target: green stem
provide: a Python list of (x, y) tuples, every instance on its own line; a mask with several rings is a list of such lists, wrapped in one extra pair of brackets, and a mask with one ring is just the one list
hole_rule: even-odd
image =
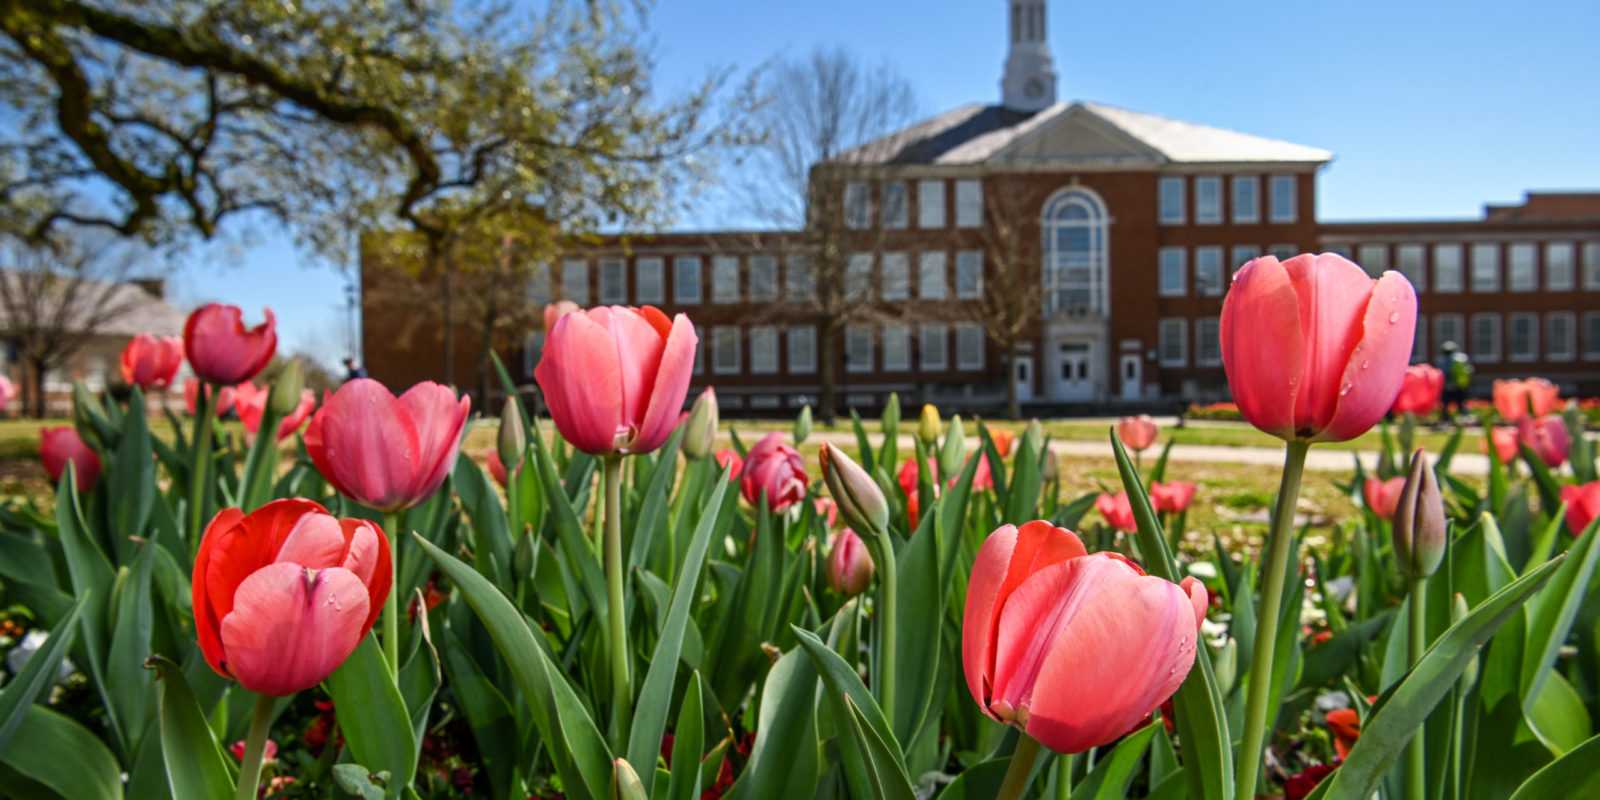
[[(874, 643), (879, 655), (878, 663), (882, 672), (882, 676), (874, 676), (874, 684), (881, 687), (880, 705), (886, 719), (893, 725), (895, 702), (897, 634), (897, 579), (898, 569), (892, 542), (887, 530), (880, 530), (876, 532), (877, 549), (881, 555), (874, 554), (880, 585), (878, 604), (880, 608), (879, 640)], [(930, 507), (926, 513), (934, 513), (934, 509)]]
[(1280, 618), (1283, 592), (1291, 556), (1290, 545), (1293, 534), (1293, 523), (1306, 455), (1310, 446), (1308, 442), (1290, 441), (1287, 445), (1285, 462), (1268, 545), (1250, 672), (1242, 745), (1238, 757), (1238, 777), (1235, 788), (1237, 800), (1253, 800), (1263, 755), (1271, 690), (1274, 654)]
[(1018, 800), (1026, 788), (1031, 772), (1033, 763), (1040, 749), (1039, 742), (1026, 734), (1022, 734), (1011, 757), (1005, 776), (996, 800)]
[(389, 542), (394, 575), (383, 614), (383, 647), (385, 659), (391, 673), (398, 685), (399, 661), (399, 585), (402, 572), (400, 568), (399, 534), (403, 523), (404, 513), (399, 511), (386, 511), (384, 515), (384, 530)]
[(191, 553), (197, 551), (202, 534), (201, 525), (205, 517), (204, 512), (209, 493), (206, 490), (213, 443), (212, 428), (214, 413), (214, 386), (202, 381), (196, 404), (196, 412), (194, 420), (188, 523), (186, 533), (190, 538)]
[[(1426, 591), (1427, 577), (1411, 578), (1408, 638), (1408, 664), (1414, 668), (1420, 661), (1427, 644), (1426, 625)], [(1408, 761), (1407, 800), (1426, 800), (1426, 759), (1424, 727), (1418, 727), (1408, 746)]]
[(1072, 754), (1059, 754), (1056, 760), (1057, 773), (1056, 778), (1056, 800), (1069, 800), (1072, 788), (1072, 772), (1074, 758)]
[(253, 800), (257, 798), (262, 762), (276, 698), (257, 694), (241, 764), (235, 796), (236, 800)]
[(611, 455), (604, 458), (605, 503), (604, 524), (604, 556), (607, 587), (607, 616), (612, 678), (612, 747), (620, 751), (627, 738), (626, 732), (631, 714), (632, 693), (624, 602), (621, 532), (621, 456)]

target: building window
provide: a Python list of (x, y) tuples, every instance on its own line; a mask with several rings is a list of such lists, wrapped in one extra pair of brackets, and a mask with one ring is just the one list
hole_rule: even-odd
[(777, 259), (771, 256), (752, 256), (749, 261), (749, 284), (748, 288), (749, 300), (753, 302), (771, 302), (777, 300)]
[(1586, 312), (1583, 317), (1583, 353), (1585, 361), (1600, 361), (1600, 312)]
[(1600, 290), (1600, 242), (1585, 242), (1582, 249), (1583, 275), (1583, 287), (1587, 290)]
[(1183, 296), (1186, 292), (1186, 278), (1185, 249), (1181, 247), (1163, 247), (1158, 251), (1159, 275), (1158, 292), (1160, 296)]
[(1185, 195), (1185, 178), (1181, 176), (1169, 176), (1160, 178), (1159, 187), (1159, 223), (1166, 225), (1180, 225), (1186, 223)]
[(1326, 247), (1324, 252), (1336, 254), (1348, 260), (1354, 261), (1354, 253), (1351, 245), (1347, 243), (1338, 243)]
[(955, 182), (956, 218), (956, 228), (974, 228), (981, 226), (982, 212), (982, 204), (981, 185), (978, 180), (959, 180)]
[(910, 327), (902, 325), (886, 325), (881, 329), (882, 343), (882, 371), (887, 372), (906, 372), (910, 370)]
[(541, 264), (533, 267), (526, 289), (526, 296), (529, 303), (534, 306), (539, 307), (550, 303), (553, 299), (551, 270), (548, 265)]
[(1221, 247), (1209, 246), (1196, 248), (1195, 253), (1196, 293), (1202, 296), (1223, 296), (1225, 289), (1223, 266), (1223, 252)]
[(1260, 255), (1260, 247), (1255, 245), (1239, 245), (1233, 247), (1231, 253), (1232, 271), (1236, 272), (1240, 268), (1245, 264), (1252, 260), (1257, 259)]
[(909, 258), (905, 252), (892, 252), (882, 255), (882, 299), (888, 301), (901, 301), (909, 298)]
[(1284, 244), (1274, 244), (1269, 247), (1269, 255), (1281, 262), (1291, 259), (1301, 254), (1299, 247), (1294, 244), (1282, 243)]
[(1537, 245), (1533, 243), (1514, 243), (1508, 247), (1508, 287), (1510, 291), (1525, 292), (1535, 291), (1539, 286), (1536, 261)]
[(884, 228), (903, 229), (908, 226), (909, 216), (907, 197), (907, 184), (902, 181), (895, 181), (882, 184), (882, 216)]
[(873, 257), (870, 253), (852, 253), (847, 257), (845, 279), (846, 301), (854, 303), (867, 302), (871, 296), (871, 288)]
[(1212, 367), (1221, 366), (1220, 322), (1219, 317), (1203, 317), (1195, 320), (1195, 366)]
[(918, 182), (918, 227), (926, 229), (945, 227), (945, 182), (941, 180), (923, 180)]
[(801, 303), (810, 302), (815, 299), (815, 277), (809, 259), (804, 256), (791, 256), (786, 261), (786, 281), (787, 299), (791, 302)]
[(1294, 223), (1297, 217), (1297, 201), (1296, 196), (1297, 182), (1294, 175), (1275, 175), (1270, 178), (1269, 189), (1269, 221), (1275, 223)]
[(660, 257), (638, 257), (635, 262), (635, 294), (637, 302), (644, 304), (656, 304), (664, 302), (663, 261)]
[(963, 250), (956, 253), (956, 295), (958, 299), (981, 299), (983, 292), (983, 252), (976, 250)]
[(750, 373), (755, 374), (774, 374), (778, 372), (778, 337), (777, 328), (772, 326), (751, 326), (750, 331)]
[(872, 328), (867, 325), (847, 325), (845, 329), (845, 349), (846, 371), (850, 373), (864, 373), (873, 371), (873, 345)]
[(734, 256), (717, 256), (712, 259), (712, 303), (725, 304), (738, 303), (740, 299), (739, 280), (739, 258)]
[(1501, 287), (1499, 258), (1500, 254), (1499, 245), (1495, 243), (1476, 243), (1471, 248), (1471, 284), (1473, 292), (1486, 293), (1499, 292)]
[(687, 256), (676, 258), (674, 262), (675, 300), (679, 305), (701, 303), (701, 261), (698, 257)]
[(870, 227), (871, 207), (869, 184), (862, 182), (848, 182), (844, 188), (843, 207), (846, 226), (852, 229), (864, 229)]
[(949, 336), (948, 325), (928, 323), (920, 326), (920, 365), (922, 369), (933, 371), (948, 369), (948, 340)]
[(532, 376), (534, 371), (542, 357), (542, 352), (545, 340), (545, 332), (531, 331), (525, 334), (522, 351), (523, 361), (523, 375)]
[(1048, 200), (1041, 218), (1045, 247), (1041, 272), (1044, 292), (1044, 312), (1047, 317), (1062, 314), (1100, 314), (1106, 311), (1107, 238), (1105, 209), (1095, 196), (1081, 189), (1074, 188), (1059, 192)]
[(1260, 222), (1259, 177), (1254, 175), (1238, 175), (1233, 177), (1232, 218), (1235, 224), (1253, 224)]
[(1513, 313), (1508, 316), (1508, 356), (1511, 362), (1532, 362), (1538, 360), (1539, 352), (1538, 342), (1539, 326), (1539, 318), (1537, 314), (1529, 313)]
[(956, 326), (957, 368), (964, 371), (978, 371), (984, 369), (985, 355), (985, 333), (982, 325), (974, 323), (961, 323)]
[(816, 328), (812, 325), (791, 325), (788, 329), (788, 371), (792, 374), (810, 374), (816, 371)]
[(1425, 290), (1427, 283), (1424, 263), (1425, 255), (1425, 246), (1420, 244), (1405, 244), (1397, 246), (1395, 251), (1398, 270), (1411, 282), (1415, 290), (1420, 293)]
[(1575, 356), (1575, 315), (1571, 312), (1550, 312), (1545, 315), (1545, 357), (1547, 361), (1572, 361)]
[(1438, 244), (1433, 247), (1434, 291), (1440, 293), (1460, 293), (1463, 289), (1463, 250), (1461, 244)]
[(1200, 176), (1195, 179), (1196, 206), (1195, 218), (1196, 224), (1218, 224), (1222, 222), (1222, 179), (1218, 176)]
[(1500, 315), (1493, 313), (1480, 313), (1472, 315), (1471, 322), (1472, 326), (1471, 335), (1470, 354), (1473, 359), (1481, 363), (1494, 363), (1499, 361), (1501, 356), (1500, 335)]
[(1182, 367), (1187, 365), (1187, 351), (1186, 320), (1179, 318), (1165, 318), (1160, 320), (1158, 332), (1158, 343), (1159, 363), (1163, 366)]
[(562, 288), (565, 298), (575, 303), (580, 307), (587, 307), (590, 303), (590, 293), (588, 267), (587, 262), (582, 260), (571, 260), (563, 262), (562, 275)]
[(1414, 331), (1413, 347), (1410, 361), (1414, 364), (1430, 362), (1429, 351), (1427, 345), (1428, 334), (1427, 315), (1419, 313), (1416, 318), (1416, 323)]
[(710, 342), (707, 337), (705, 329), (701, 326), (695, 326), (697, 344), (696, 345), (693, 371), (694, 375), (704, 375), (706, 368), (707, 352), (710, 346)]
[(948, 298), (946, 275), (946, 255), (942, 252), (924, 252), (919, 255), (919, 298), (925, 300), (944, 300)]
[(1384, 244), (1360, 244), (1357, 249), (1358, 258), (1356, 260), (1369, 276), (1376, 278), (1388, 269), (1388, 247)]
[(1545, 288), (1550, 291), (1570, 291), (1576, 289), (1575, 250), (1573, 242), (1551, 242), (1545, 245)]
[(737, 374), (740, 370), (741, 352), (740, 330), (737, 326), (714, 326), (712, 330), (712, 366), (714, 374)]
[(620, 259), (602, 259), (599, 263), (599, 297), (601, 304), (610, 305), (621, 305), (627, 302), (625, 269), (626, 265), (625, 261)]
[(1442, 351), (1446, 343), (1452, 343), (1459, 347), (1465, 343), (1464, 319), (1460, 313), (1442, 313), (1434, 315), (1434, 338), (1436, 346)]

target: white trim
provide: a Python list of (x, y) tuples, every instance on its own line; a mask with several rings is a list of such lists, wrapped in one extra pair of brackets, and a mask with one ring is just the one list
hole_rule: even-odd
[[(844, 330), (845, 342), (846, 372), (853, 374), (874, 372), (873, 341), (873, 331), (871, 325), (846, 325)], [(863, 337), (865, 346), (864, 351), (864, 357), (860, 358), (853, 357), (851, 352), (857, 344), (861, 344)]]
[[(1453, 294), (1462, 293), (1465, 289), (1467, 281), (1466, 252), (1461, 243), (1448, 242), (1434, 244), (1431, 250), (1431, 263), (1433, 267), (1433, 292), (1441, 294)], [(1440, 266), (1445, 260), (1440, 257), (1442, 253), (1453, 253), (1453, 264), (1448, 272)], [(1448, 275), (1454, 279), (1447, 283), (1444, 279)]]
[(1578, 332), (1579, 342), (1579, 347), (1583, 361), (1600, 361), (1600, 311), (1588, 311), (1583, 314), (1581, 320), (1581, 327)]
[[(880, 186), (882, 210), (881, 214), (883, 227), (887, 229), (905, 229), (909, 227), (910, 212), (909, 201), (909, 189), (905, 180), (883, 182)], [(898, 187), (899, 205), (891, 205), (889, 201), (891, 187)]]
[(918, 203), (917, 214), (917, 228), (922, 229), (941, 229), (946, 227), (946, 197), (945, 181), (941, 179), (924, 179), (918, 181), (917, 188)]
[[(1202, 246), (1194, 248), (1195, 296), (1212, 297), (1220, 297), (1224, 295), (1227, 287), (1227, 274), (1224, 264), (1223, 248), (1219, 246)], [(1213, 256), (1214, 260), (1208, 265), (1206, 256)], [(1208, 280), (1206, 275), (1207, 271), (1212, 273)]]
[(947, 253), (941, 251), (925, 251), (918, 254), (917, 291), (917, 298), (923, 300), (945, 300), (949, 298)]
[(912, 359), (911, 332), (910, 326), (897, 324), (884, 324), (881, 329), (882, 372), (910, 372)]
[(582, 307), (588, 307), (591, 301), (588, 260), (578, 259), (563, 260), (561, 278), (562, 296)]
[[(1395, 269), (1407, 277), (1418, 294), (1424, 293), (1428, 289), (1427, 246), (1419, 243), (1405, 243), (1394, 245), (1394, 257)], [(1407, 266), (1407, 254), (1412, 254), (1416, 256), (1414, 264)]]
[[(955, 181), (955, 228), (977, 228), (982, 226), (982, 183), (975, 179), (964, 179)], [(969, 190), (972, 196), (966, 199), (971, 203), (964, 202), (964, 189)]]
[(910, 261), (907, 253), (900, 251), (884, 253), (881, 258), (881, 299), (885, 301), (901, 301), (910, 299)]
[[(1574, 241), (1550, 241), (1544, 243), (1543, 261), (1544, 265), (1544, 287), (1546, 291), (1573, 291), (1577, 286), (1578, 254)], [(1552, 265), (1559, 262), (1564, 262), (1564, 270), (1558, 272)], [(1564, 280), (1557, 280), (1558, 275), (1564, 275)], [(1564, 257), (1553, 255), (1557, 253), (1564, 253)]]
[[(676, 305), (695, 305), (701, 302), (703, 295), (703, 284), (702, 263), (700, 256), (676, 256), (673, 262), (673, 295)], [(684, 277), (692, 277), (693, 293), (684, 291)]]
[[(1475, 293), (1500, 293), (1503, 284), (1501, 248), (1500, 242), (1476, 242), (1468, 252), (1468, 274), (1471, 291)], [(1487, 256), (1492, 253), (1492, 263), (1485, 262), (1486, 269), (1480, 273), (1480, 254)]]
[[(752, 255), (748, 260), (748, 298), (750, 302), (775, 302), (780, 298), (777, 256), (767, 255)], [(758, 288), (764, 284), (766, 292), (758, 292)], [(758, 281), (758, 274), (765, 274), (764, 279)]]
[[(956, 254), (956, 299), (982, 299), (984, 290), (984, 254), (982, 250), (959, 250)], [(973, 288), (968, 290), (963, 279), (963, 265), (965, 261), (967, 267), (975, 267)]]
[[(1505, 249), (1507, 290), (1513, 292), (1531, 292), (1539, 290), (1541, 282), (1540, 278), (1539, 249), (1536, 243), (1528, 242), (1509, 243)], [(1527, 269), (1519, 282), (1517, 255), (1524, 253), (1527, 257), (1526, 263), (1522, 265)]]
[[(620, 258), (603, 258), (598, 261), (599, 302), (603, 305), (628, 305), (626, 261)], [(615, 281), (615, 286), (608, 287), (608, 283)], [(616, 290), (612, 292), (608, 288)]]

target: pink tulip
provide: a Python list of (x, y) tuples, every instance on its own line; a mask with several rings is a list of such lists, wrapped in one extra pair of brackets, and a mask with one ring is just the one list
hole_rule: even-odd
[(1534, 416), (1545, 416), (1559, 404), (1559, 387), (1544, 378), (1531, 378), (1524, 380), (1496, 380), (1493, 385), (1493, 402), (1496, 410), (1505, 421), (1514, 423), (1528, 415), (1531, 404)]
[(1143, 573), (1137, 565), (1114, 553), (1087, 554), (1076, 534), (1037, 520), (1018, 528), (1007, 524), (990, 535), (981, 548), (972, 570), (964, 613), (962, 659), (969, 690), (985, 714), (1022, 731), (1052, 750), (1071, 754), (1112, 742), (1150, 714), (1182, 684), (1194, 662), (1199, 623), (1204, 618), (1209, 594), (1194, 577), (1179, 585)]
[(1426, 363), (1408, 367), (1399, 392), (1390, 410), (1396, 414), (1412, 414), (1416, 416), (1427, 416), (1437, 408), (1441, 400), (1444, 383), (1444, 373), (1439, 369)]
[[(253, 382), (245, 381), (234, 388), (233, 405), (245, 429), (252, 437), (257, 434), (270, 394), (270, 387), (257, 387)], [(310, 415), (315, 405), (315, 393), (310, 389), (303, 389), (297, 407), (279, 423), (276, 440), (282, 441), (295, 433)]]
[(342, 494), (374, 509), (390, 512), (412, 507), (426, 501), (437, 490), (454, 465), (470, 407), (470, 397), (457, 398), (449, 388), (432, 382), (418, 383), (398, 398), (376, 380), (360, 378), (346, 382), (337, 392), (326, 394), (304, 435), (305, 449), (320, 473)]
[[(1497, 426), (1490, 429), (1489, 436), (1489, 444), (1492, 444), (1492, 451), (1501, 464), (1511, 464), (1519, 454), (1519, 440), (1517, 428), (1510, 426)], [(1486, 444), (1484, 450), (1488, 452), (1491, 448)]]
[(560, 434), (577, 449), (594, 455), (646, 453), (655, 450), (667, 439), (680, 417), (693, 367), (697, 338), (690, 320), (681, 313), (671, 320), (653, 306), (640, 309), (612, 306), (565, 314), (549, 332), (542, 360), (534, 372)]
[(1355, 264), (1336, 254), (1302, 255), (1281, 263), (1269, 255), (1249, 262), (1237, 272), (1223, 306), (1220, 327), (1221, 349), (1229, 384), (1241, 414), (1258, 429), (1286, 440), (1321, 442), (1350, 440), (1370, 429), (1392, 405), (1399, 392), (1411, 353), (1417, 310), (1415, 290), (1404, 276), (1391, 270), (1375, 281)]
[(1149, 448), (1154, 444), (1159, 433), (1159, 424), (1149, 415), (1123, 417), (1116, 426), (1118, 436), (1126, 447), (1136, 451), (1141, 451)]
[(832, 499), (825, 497), (818, 497), (813, 500), (813, 504), (816, 515), (820, 518), (825, 520), (827, 528), (831, 528), (837, 523), (838, 510), (837, 506)]
[(713, 455), (720, 470), (731, 467), (729, 481), (737, 483), (740, 479), (743, 471), (744, 461), (739, 455), (737, 451), (731, 448), (726, 448), (715, 451)]
[(184, 359), (184, 340), (180, 337), (156, 337), (147, 333), (141, 333), (131, 339), (121, 355), (121, 373), (124, 381), (144, 389), (156, 388), (163, 389), (171, 384)]
[(102, 469), (100, 458), (81, 438), (74, 427), (68, 425), (41, 429), (40, 458), (53, 483), (60, 483), (68, 463), (74, 464), (78, 491), (85, 494), (93, 490)]
[(14, 383), (6, 376), (0, 374), (0, 411), (3, 411), (18, 395), (18, 390)]
[(203, 380), (216, 384), (233, 385), (253, 378), (270, 362), (276, 347), (275, 318), (270, 308), (264, 310), (265, 322), (249, 330), (243, 326), (241, 308), (212, 302), (194, 311), (188, 318), (183, 337), (187, 356), (194, 373)]
[(1114, 529), (1127, 532), (1134, 532), (1138, 529), (1127, 492), (1119, 492), (1114, 495), (1109, 493), (1101, 493), (1096, 499), (1096, 508)]
[[(974, 473), (971, 489), (974, 491), (993, 490), (994, 484), (992, 473), (987, 457), (987, 452), (981, 452), (977, 455), (979, 461)], [(953, 489), (959, 479), (959, 475), (950, 478), (946, 485), (946, 489)], [(969, 454), (968, 461), (973, 457)]]
[(1405, 475), (1384, 480), (1373, 477), (1367, 478), (1363, 486), (1363, 494), (1366, 505), (1376, 516), (1387, 522), (1393, 521), (1405, 482)]
[(1595, 481), (1580, 486), (1566, 485), (1561, 488), (1561, 500), (1567, 507), (1565, 514), (1566, 523), (1571, 534), (1576, 537), (1582, 534), (1600, 513), (1600, 481)]
[[(503, 488), (508, 488), (508, 477), (504, 466), (500, 459), (496, 449), (492, 448), (484, 455), (488, 471), (495, 482)], [(520, 476), (521, 463), (518, 463), (515, 472)]]
[(1534, 451), (1545, 464), (1553, 470), (1565, 462), (1570, 448), (1570, 436), (1564, 420), (1560, 416), (1548, 415), (1536, 419), (1527, 415), (1517, 421), (1517, 432), (1519, 441)]
[(390, 548), (382, 530), (367, 520), (334, 518), (319, 504), (299, 498), (272, 501), (248, 515), (236, 508), (223, 509), (207, 526), (195, 560), (192, 598), (198, 639), (207, 662), (221, 676), (238, 681), (243, 688), (270, 696), (287, 696), (316, 685), (337, 669), (370, 631), (387, 599), (393, 575)]
[[(903, 463), (897, 475), (897, 483), (908, 496), (918, 491), (919, 472), (914, 459), (908, 457)], [(930, 457), (926, 459), (926, 469), (930, 481), (936, 488), (939, 484), (938, 470), (936, 460)]]
[(543, 312), (544, 330), (547, 334), (553, 330), (558, 320), (567, 314), (580, 311), (580, 307), (571, 300), (561, 300), (560, 301), (546, 305)]
[(1158, 512), (1171, 513), (1182, 513), (1187, 509), (1196, 491), (1196, 484), (1189, 482), (1175, 481), (1164, 484), (1152, 481), (1149, 487), (1149, 495), (1153, 505)]
[(810, 480), (804, 469), (804, 461), (795, 449), (782, 442), (782, 435), (775, 431), (767, 435), (747, 452), (741, 477), (741, 489), (746, 500), (753, 506), (759, 503), (764, 491), (769, 508), (774, 512), (782, 512), (794, 503), (804, 499)]
[[(224, 386), (219, 391), (207, 384), (205, 389), (208, 393), (216, 391), (217, 400), (214, 411), (216, 416), (221, 417), (234, 408), (236, 389), (232, 386)], [(184, 397), (187, 413), (191, 416), (195, 415), (201, 384), (200, 379), (191, 377), (186, 380), (184, 386)]]
[(846, 528), (836, 536), (828, 556), (826, 575), (829, 586), (841, 594), (850, 597), (860, 594), (870, 585), (875, 571), (875, 565), (860, 538), (853, 530)]

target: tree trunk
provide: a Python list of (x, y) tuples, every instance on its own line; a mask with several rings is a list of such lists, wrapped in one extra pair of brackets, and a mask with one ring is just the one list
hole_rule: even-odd
[(455, 388), (454, 365), (454, 342), (451, 274), (453, 265), (450, 257), (447, 253), (443, 258), (443, 267), (441, 280), (442, 310), (443, 381), (446, 386)]
[(45, 373), (48, 366), (42, 362), (29, 360), (32, 371), (30, 382), (33, 390), (32, 407), (29, 412), (35, 419), (43, 419), (47, 414), (47, 401), (45, 391)]
[(481, 341), (477, 368), (478, 382), (479, 407), (484, 413), (488, 413), (490, 408), (488, 401), (489, 393), (493, 336), (498, 316), (498, 304), (491, 300), (482, 322), (480, 331)]
[(1006, 343), (1006, 355), (1007, 372), (1005, 378), (1007, 389), (1007, 415), (1009, 419), (1016, 420), (1020, 418), (1020, 406), (1016, 376), (1017, 346), (1017, 341), (1013, 338)]
[(835, 355), (834, 350), (835, 328), (828, 324), (819, 325), (819, 399), (817, 411), (823, 423), (830, 426), (834, 424), (837, 416), (835, 396)]

